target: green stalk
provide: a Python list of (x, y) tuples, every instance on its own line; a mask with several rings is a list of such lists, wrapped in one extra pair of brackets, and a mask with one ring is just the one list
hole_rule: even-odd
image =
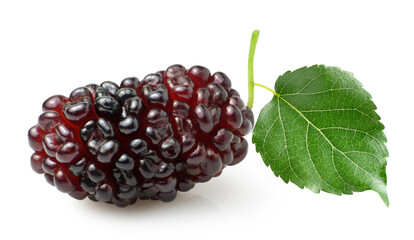
[(267, 90), (274, 94), (275, 96), (280, 97), (280, 94), (277, 93), (270, 88), (258, 83), (254, 83), (255, 86), (258, 86)]
[(259, 30), (255, 30), (252, 34), (250, 46), (248, 62), (248, 97), (247, 108), (248, 106), (251, 110), (252, 109), (254, 100), (254, 80), (253, 67), (253, 63), (256, 46), (258, 40), (259, 34)]

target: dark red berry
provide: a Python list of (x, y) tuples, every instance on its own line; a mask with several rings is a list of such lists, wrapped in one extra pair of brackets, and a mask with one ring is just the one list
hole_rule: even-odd
[(60, 95), (56, 95), (49, 98), (45, 101), (44, 102), (42, 108), (45, 112), (49, 110), (52, 111), (57, 111), (60, 113), (62, 112), (62, 108), (65, 103), (70, 101), (67, 97)]
[(195, 84), (195, 85), (202, 86), (207, 84), (209, 80), (210, 76), (210, 72), (207, 68), (200, 66), (192, 66), (187, 72), (187, 74), (192, 80)]
[(73, 192), (75, 190), (76, 186), (75, 187), (75, 182), (71, 182), (74, 180), (73, 178), (66, 168), (62, 167), (63, 168), (59, 168), (54, 174), (54, 181), (56, 188), (62, 192), (67, 193)]
[(37, 152), (43, 152), (44, 150), (42, 143), (42, 140), (45, 133), (39, 126), (40, 125), (35, 125), (29, 130), (28, 135), (29, 140), (29, 144), (32, 149)]
[(87, 197), (92, 200), (110, 203), (123, 207), (134, 203), (138, 199), (158, 199), (165, 202), (173, 201), (179, 191), (188, 191), (198, 182), (205, 182), (221, 174), (225, 166), (237, 164), (247, 155), (248, 143), (243, 137), (252, 131), (254, 119), (252, 111), (246, 107), (236, 90), (231, 88), (231, 80), (223, 73), (219, 72), (212, 74), (206, 67), (196, 66), (186, 69), (180, 65), (174, 65), (162, 71), (148, 75), (141, 81), (133, 77), (124, 79), (120, 86), (108, 80), (100, 85), (92, 84), (74, 89), (68, 97), (58, 95), (48, 98), (43, 104), (43, 112), (38, 119), (38, 123), (28, 131), (29, 146), (35, 151), (31, 157), (31, 166), (34, 171), (45, 176), (46, 180), (61, 191), (77, 199), (83, 199)]
[(82, 152), (78, 144), (79, 143), (70, 142), (68, 141), (61, 145), (56, 154), (56, 159), (61, 163), (71, 163), (77, 160), (82, 157)]
[(42, 166), (43, 159), (47, 156), (46, 155), (41, 153), (36, 152), (32, 154), (31, 159), (31, 164), (32, 168), (35, 172), (40, 174), (44, 173)]

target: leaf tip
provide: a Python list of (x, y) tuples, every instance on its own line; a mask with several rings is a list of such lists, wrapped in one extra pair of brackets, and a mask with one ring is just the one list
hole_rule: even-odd
[(378, 193), (383, 201), (388, 208), (389, 206), (389, 201), (388, 196), (386, 192), (378, 192)]

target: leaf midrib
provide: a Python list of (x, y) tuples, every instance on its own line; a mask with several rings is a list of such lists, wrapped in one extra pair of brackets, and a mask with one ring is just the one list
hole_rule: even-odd
[[(310, 125), (321, 134), (326, 141), (331, 145), (331, 147), (342, 155), (349, 161), (357, 167), (366, 173), (372, 180), (371, 187), (375, 182), (374, 177), (367, 171), (363, 168), (361, 167), (353, 161), (343, 152), (333, 145), (333, 144), (320, 129), (313, 124), (305, 115), (289, 102), (285, 99), (279, 94), (275, 96), (278, 98), (278, 102), (279, 104), (279, 99), (283, 100), (284, 102), (294, 110)], [(351, 185), (350, 184), (345, 182), (342, 178), (339, 173), (335, 167), (335, 171), (343, 182), (347, 185)], [(280, 109), (280, 105), (278, 104), (279, 117), (282, 118), (281, 116)], [(284, 133), (285, 141), (286, 143), (286, 137), (284, 127), (283, 129)], [(312, 160), (312, 166), (316, 167)], [(342, 190), (338, 189), (336, 189), (340, 191)], [(294, 170), (291, 167), (292, 171)]]

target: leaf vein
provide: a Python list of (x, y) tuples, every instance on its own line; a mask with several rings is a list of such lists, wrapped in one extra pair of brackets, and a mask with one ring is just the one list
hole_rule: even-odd
[(332, 72), (334, 71), (326, 71), (318, 75), (313, 78), (301, 89), (300, 89), (298, 93), (300, 93), (305, 89), (315, 80), (321, 76), (328, 73)]
[[(334, 187), (328, 183), (323, 179), (322, 178), (315, 166), (314, 162), (310, 153), (308, 141), (308, 137), (309, 129), (310, 124), (308, 122), (307, 129), (305, 136), (306, 148), (310, 161), (311, 162), (315, 172), (320, 180), (325, 184), (335, 190), (341, 191), (340, 190)], [(321, 188), (320, 185), (319, 183), (319, 188)]]
[[(294, 76), (287, 81), (280, 90), (280, 95), (283, 91), (283, 90), (287, 84), (293, 80), (299, 75), (300, 75), (301, 71), (299, 73), (299, 70), (296, 71), (298, 71), (295, 76)], [(306, 68), (302, 68), (304, 69), (302, 71), (306, 70)]]
[(367, 132), (357, 129), (348, 128), (340, 127), (324, 127), (326, 128), (322, 128), (318, 129), (321, 131), (326, 130), (338, 129), (339, 130), (354, 131), (357, 132), (362, 133), (370, 137), (374, 140), (381, 145), (382, 143), (379, 139), (373, 136)]
[(367, 117), (373, 121), (375, 122), (378, 121), (371, 116), (370, 116), (366, 113), (361, 111), (356, 108), (354, 109), (322, 109), (310, 110), (300, 111), (303, 113), (307, 113), (320, 112), (343, 111), (354, 111), (358, 112), (363, 115)]
[[(304, 120), (305, 120), (321, 134), (324, 138), (330, 145), (331, 147), (342, 155), (349, 161), (358, 168), (360, 169), (372, 179), (372, 181), (371, 185), (375, 182), (374, 179), (374, 177), (367, 171), (356, 163), (350, 158), (340, 150), (333, 145), (331, 141), (327, 138), (325, 134), (308, 119), (297, 109), (286, 100), (284, 98), (280, 97), (279, 96), (278, 100), (281, 99), (285, 102), (292, 108), (301, 115)], [(278, 105), (279, 109), (279, 116), (280, 114), (280, 104)]]
[(360, 94), (364, 94), (363, 93), (353, 88), (333, 88), (335, 89), (330, 89), (322, 91), (309, 93), (301, 93), (301, 92), (285, 94), (281, 94), (280, 93), (281, 97), (299, 95), (312, 95), (321, 94), (329, 92), (335, 91), (350, 90), (356, 92)]
[(303, 185), (304, 185), (302, 181), (297, 175), (293, 169), (291, 164), (291, 160), (289, 154), (287, 143), (286, 132), (283, 122), (282, 117), (280, 110), (280, 100), (279, 102), (280, 97), (277, 98), (278, 106), (278, 110), (280, 121), (282, 126), (284, 139), (286, 151), (288, 160), (289, 166), (292, 172), (295, 176), (301, 183)]

